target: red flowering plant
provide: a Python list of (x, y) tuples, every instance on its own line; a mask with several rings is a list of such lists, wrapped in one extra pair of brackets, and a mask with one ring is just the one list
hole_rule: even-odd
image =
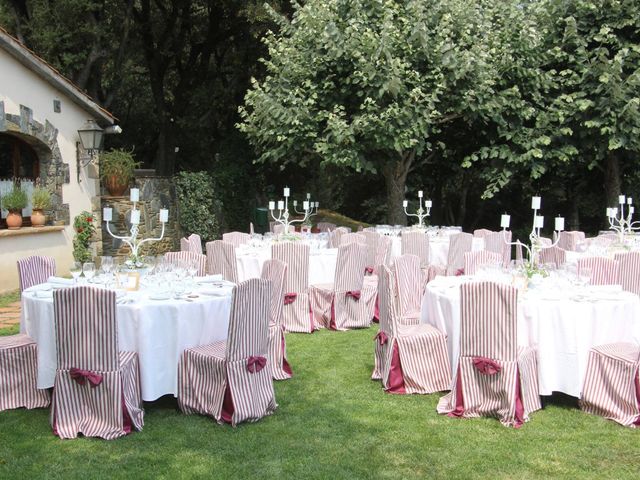
[(76, 233), (73, 242), (73, 255), (75, 260), (82, 263), (91, 261), (92, 257), (92, 253), (90, 249), (90, 245), (91, 239), (95, 232), (94, 218), (91, 213), (84, 211), (75, 217), (73, 226)]

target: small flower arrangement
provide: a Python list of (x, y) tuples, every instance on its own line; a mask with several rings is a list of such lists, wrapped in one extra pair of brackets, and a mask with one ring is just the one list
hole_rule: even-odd
[(129, 269), (134, 269), (143, 268), (147, 266), (142, 260), (142, 257), (138, 255), (130, 255), (128, 259), (124, 262), (124, 265)]
[(91, 213), (84, 211), (75, 217), (73, 226), (76, 233), (73, 242), (73, 255), (75, 260), (79, 262), (89, 262), (92, 258), (92, 253), (90, 249), (90, 245), (91, 239), (95, 232), (95, 226), (94, 222), (95, 218)]

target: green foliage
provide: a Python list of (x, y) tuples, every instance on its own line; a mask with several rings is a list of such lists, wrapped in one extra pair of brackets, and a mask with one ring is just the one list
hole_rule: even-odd
[(133, 151), (127, 151), (123, 149), (111, 149), (111, 150), (100, 153), (99, 163), (100, 167), (100, 175), (101, 179), (105, 179), (114, 176), (121, 178), (125, 181), (130, 181), (133, 177), (134, 170), (141, 164), (134, 159)]
[(28, 203), (28, 197), (26, 193), (20, 188), (20, 186), (14, 183), (12, 190), (8, 193), (0, 197), (0, 202), (3, 208), (12, 212), (16, 212), (20, 213), (22, 209), (26, 207)]
[(219, 213), (221, 209), (221, 205), (215, 194), (216, 190), (211, 176), (206, 172), (181, 172), (174, 176), (178, 203), (178, 220), (184, 236), (194, 233), (199, 234), (203, 242), (214, 240), (220, 236)]
[(32, 193), (32, 209), (44, 210), (50, 207), (51, 200), (51, 194), (49, 190), (44, 187), (36, 186)]
[(91, 240), (96, 230), (95, 223), (95, 219), (91, 213), (84, 211), (75, 217), (74, 220), (73, 226), (76, 233), (73, 240), (73, 255), (75, 260), (83, 263), (92, 261), (92, 253), (90, 247)]

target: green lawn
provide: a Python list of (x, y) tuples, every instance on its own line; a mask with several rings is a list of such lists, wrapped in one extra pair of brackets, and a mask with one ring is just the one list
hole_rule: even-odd
[(508, 429), (493, 419), (462, 420), (436, 415), (435, 408), (440, 394), (425, 396), (396, 396), (383, 393), (379, 383), (369, 379), (372, 367), (374, 329), (336, 333), (324, 331), (310, 335), (287, 335), (289, 355), (295, 374), (293, 379), (275, 384), (279, 407), (274, 415), (255, 424), (244, 424), (235, 429), (218, 425), (209, 418), (179, 414), (173, 397), (147, 404), (144, 430), (114, 441), (87, 439), (61, 441), (53, 436), (49, 427), (47, 410), (0, 412), (0, 478), (237, 478), (348, 479), (363, 478), (491, 478), (637, 478), (640, 473), (640, 433), (580, 412), (569, 398), (555, 397), (520, 430)]

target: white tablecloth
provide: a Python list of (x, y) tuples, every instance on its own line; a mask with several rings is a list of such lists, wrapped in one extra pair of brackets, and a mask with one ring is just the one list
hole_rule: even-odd
[[(449, 246), (449, 235), (432, 237), (429, 240), (429, 263), (435, 265), (446, 266), (447, 262)], [(402, 252), (401, 243), (401, 238), (396, 236), (397, 237), (392, 237), (392, 259), (401, 256)], [(479, 251), (484, 249), (484, 240), (481, 238), (473, 238), (472, 249), (474, 251)]]
[[(131, 292), (126, 298), (137, 299), (134, 303), (117, 304), (118, 338), (120, 351), (133, 351), (138, 353), (140, 366), (142, 399), (149, 402), (168, 394), (177, 395), (177, 368), (180, 355), (187, 348), (227, 339), (232, 287), (220, 287), (220, 296), (202, 294), (191, 300), (152, 300), (143, 292)], [(54, 383), (56, 364), (53, 299), (44, 292), (40, 298), (30, 288), (22, 294), (22, 308), (21, 331), (32, 337), (38, 344), (38, 388), (51, 388)], [(210, 286), (206, 291), (215, 292)]]
[[(580, 289), (557, 289), (540, 287), (519, 295), (518, 314), (518, 344), (524, 346), (534, 346), (537, 350), (540, 395), (551, 395), (555, 390), (579, 398), (585, 372), (589, 349), (594, 346), (614, 342), (640, 342), (640, 299), (635, 295), (610, 287), (584, 287)], [(456, 370), (459, 353), (460, 329), (460, 284), (465, 281), (471, 281), (471, 277), (439, 277), (428, 284), (423, 300), (421, 321), (434, 326), (447, 334), (447, 342), (453, 374)]]

